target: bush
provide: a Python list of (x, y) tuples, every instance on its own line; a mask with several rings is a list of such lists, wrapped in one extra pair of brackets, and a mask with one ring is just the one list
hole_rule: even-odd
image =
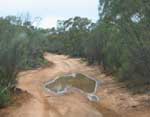
[(16, 77), (18, 72), (25, 69), (28, 69), (40, 67), (41, 65), (45, 64), (45, 61), (43, 57), (43, 53), (46, 49), (47, 39), (45, 35), (40, 29), (36, 29), (29, 25), (22, 25), (25, 23), (17, 24), (18, 20), (14, 21), (11, 20), (11, 18), (10, 16), (8, 20), (8, 18), (4, 19), (5, 18), (0, 18), (0, 26), (1, 24), (0, 31), (0, 91), (0, 106), (3, 106), (9, 102), (10, 97), (9, 94), (10, 90), (14, 88), (16, 84)]
[(7, 87), (1, 87), (0, 85), (0, 108), (1, 108), (9, 104), (10, 103), (10, 99), (11, 99), (10, 93), (8, 89), (5, 88)]
[(150, 77), (149, 79), (150, 73), (150, 49), (149, 47), (147, 48), (142, 48), (144, 49), (138, 48), (134, 48), (133, 53), (129, 57), (127, 62), (123, 64), (122, 68), (120, 72), (121, 76), (122, 75), (121, 77), (123, 81), (133, 81), (137, 83), (137, 85), (139, 85), (150, 84)]

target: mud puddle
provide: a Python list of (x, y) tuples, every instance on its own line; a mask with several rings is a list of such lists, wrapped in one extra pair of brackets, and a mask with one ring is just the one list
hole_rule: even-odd
[(87, 98), (91, 101), (98, 101), (99, 99), (99, 97), (95, 95), (96, 91), (100, 81), (98, 81), (92, 78), (86, 76), (80, 73), (71, 73), (73, 74), (69, 74), (62, 76), (58, 77), (54, 80), (50, 81), (45, 84), (45, 87), (48, 91), (53, 92), (59, 95), (60, 94), (64, 94), (70, 91), (71, 90), (76, 89), (85, 94), (86, 94)]

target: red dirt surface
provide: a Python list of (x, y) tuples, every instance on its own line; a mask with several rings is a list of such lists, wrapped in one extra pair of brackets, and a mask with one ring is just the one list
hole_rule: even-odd
[[(33, 70), (22, 72), (18, 75), (18, 85), (17, 87), (24, 91), (25, 91), (29, 94), (24, 94), (20, 96), (22, 98), (17, 98), (19, 104), (13, 105), (4, 109), (0, 110), (0, 117), (150, 117), (150, 95), (146, 94), (134, 95), (130, 94), (126, 89), (121, 83), (115, 82), (111, 76), (107, 76), (103, 73), (101, 71), (97, 66), (88, 66), (86, 63), (79, 59), (69, 58), (68, 56), (45, 53), (45, 58), (53, 64), (53, 66), (49, 66), (45, 68), (40, 68), (36, 70)], [(86, 96), (77, 91), (74, 91), (65, 95), (59, 96), (52, 94), (48, 92), (44, 89), (44, 83), (50, 80), (54, 79), (58, 76), (70, 73), (74, 73), (75, 72), (81, 73), (100, 80), (101, 80), (101, 84), (97, 91), (97, 95), (101, 98), (99, 102), (90, 102), (86, 97)]]

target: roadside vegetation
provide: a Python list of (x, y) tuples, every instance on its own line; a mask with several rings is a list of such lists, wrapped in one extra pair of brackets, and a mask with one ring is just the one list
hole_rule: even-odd
[(38, 67), (44, 64), (45, 62), (43, 58), (43, 53), (45, 50), (46, 39), (47, 39), (43, 32), (39, 29), (34, 28), (31, 24), (31, 22), (27, 20), (23, 21), (24, 20), (19, 17), (11, 16), (9, 16), (5, 18), (0, 17), (0, 107), (6, 105), (10, 102), (11, 92), (10, 92), (14, 87), (15, 89), (16, 80), (16, 76), (19, 71)]

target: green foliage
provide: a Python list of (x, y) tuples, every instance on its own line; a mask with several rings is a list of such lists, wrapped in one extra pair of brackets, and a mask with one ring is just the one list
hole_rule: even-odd
[[(77, 57), (81, 56), (84, 56), (84, 40), (88, 37), (89, 33), (92, 28), (93, 24), (91, 21), (86, 18), (77, 17), (71, 18), (65, 21), (59, 21), (58, 28), (53, 33), (51, 29), (51, 33), (48, 37), (50, 42), (49, 50), (53, 52), (63, 53), (66, 54), (71, 54), (69, 55)], [(55, 49), (51, 50), (53, 49), (50, 47), (54, 47)], [(84, 36), (86, 35), (87, 37)], [(55, 48), (54, 46), (55, 44)]]
[(0, 106), (4, 106), (9, 101), (10, 97), (9, 93), (8, 93), (11, 89), (15, 87), (16, 83), (16, 76), (18, 72), (24, 69), (28, 69), (40, 67), (41, 65), (45, 64), (43, 56), (43, 52), (46, 50), (46, 46), (47, 42), (46, 34), (42, 32), (42, 30), (34, 28), (33, 27), (30, 23), (24, 23), (28, 21), (23, 22), (18, 18), (13, 16), (9, 16), (5, 18), (0, 18)]
[(1, 108), (9, 104), (10, 102), (10, 93), (8, 89), (5, 88), (7, 87), (4, 87), (0, 86), (0, 108)]
[(150, 59), (149, 55), (150, 53), (149, 46), (150, 48), (150, 42), (149, 37), (150, 39), (149, 31), (150, 31), (148, 27), (150, 26), (148, 22), (150, 21), (150, 15), (148, 15), (148, 12), (150, 12), (150, 1), (146, 0), (145, 1), (137, 0), (128, 0), (124, 1), (118, 0), (100, 0), (100, 3), (104, 5), (104, 8), (102, 14), (101, 12), (101, 16), (103, 16), (103, 20), (109, 22), (107, 23), (112, 23), (118, 27), (119, 32), (121, 36), (120, 41), (122, 38), (124, 45), (119, 49), (123, 50), (124, 48), (123, 54), (127, 54), (125, 55), (121, 55), (120, 58), (122, 59), (121, 64), (122, 64), (121, 68), (118, 68), (123, 72), (120, 72), (120, 73), (122, 77), (121, 78), (129, 80), (132, 79), (140, 80), (142, 82), (140, 83), (147, 81), (149, 82), (149, 76), (150, 70), (149, 72), (150, 63), (149, 59)]

